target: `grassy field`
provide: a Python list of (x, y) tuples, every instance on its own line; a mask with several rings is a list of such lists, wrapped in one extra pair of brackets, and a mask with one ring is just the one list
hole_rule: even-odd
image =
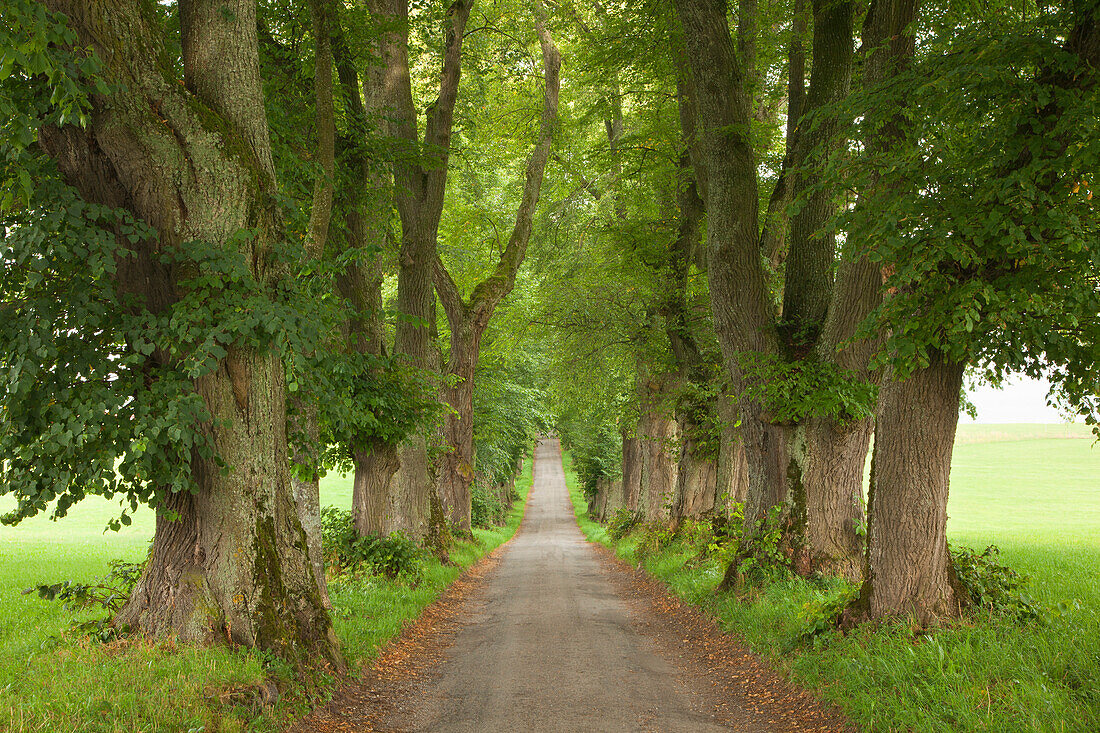
[[(136, 513), (133, 524), (120, 532), (103, 532), (106, 522), (118, 512), (118, 504), (89, 498), (58, 523), (41, 516), (14, 527), (0, 527), (0, 731), (53, 733), (156, 731), (190, 733), (226, 733), (274, 730), (305, 709), (304, 696), (269, 659), (253, 652), (179, 647), (168, 643), (120, 642), (105, 645), (84, 640), (66, 633), (74, 617), (59, 606), (20, 592), (36, 584), (69, 579), (88, 581), (103, 574), (112, 559), (142, 560), (153, 531), (153, 515), (148, 510)], [(452, 554), (452, 566), (426, 560), (421, 581), (416, 584), (370, 576), (335, 584), (330, 588), (337, 630), (352, 668), (369, 662), (383, 643), (394, 636), (468, 566), (513, 535), (522, 518), (523, 504), (531, 482), (529, 460), (526, 475), (516, 482), (521, 498), (512, 509), (504, 528), (475, 531), (477, 543), (458, 543)], [(351, 478), (335, 476), (321, 480), (321, 504), (351, 508)], [(254, 693), (265, 679), (282, 674), (284, 693), (273, 709), (259, 704)], [(6, 497), (0, 499), (0, 513), (14, 504)]]
[(1100, 731), (1100, 449), (1080, 426), (1000, 426), (962, 425), (954, 454), (948, 531), (951, 542), (982, 548), (993, 542), (1001, 547), (1003, 562), (1031, 577), (1030, 593), (1047, 611), (1045, 621), (1023, 625), (985, 617), (917, 637), (903, 624), (860, 630), (845, 637), (829, 634), (808, 645), (797, 640), (805, 625), (805, 605), (831, 596), (839, 585), (819, 586), (795, 578), (768, 587), (750, 601), (715, 592), (722, 568), (694, 561), (695, 550), (677, 541), (661, 552), (639, 556), (636, 535), (612, 544), (603, 527), (588, 520), (573, 476), (567, 472), (582, 527), (590, 539), (614, 545), (620, 556), (641, 563), (683, 597), (710, 610), (722, 624), (799, 681), (842, 706), (865, 731)]

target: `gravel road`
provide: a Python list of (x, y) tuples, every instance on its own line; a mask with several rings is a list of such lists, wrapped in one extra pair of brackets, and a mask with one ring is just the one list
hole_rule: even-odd
[(670, 595), (660, 582), (621, 561), (605, 548), (587, 543), (575, 520), (563, 475), (559, 443), (548, 439), (537, 447), (532, 488), (521, 529), (511, 541), (469, 570), (382, 652), (371, 669), (338, 689), (331, 702), (294, 726), (294, 733), (387, 732), (480, 733), (618, 732), (625, 731), (775, 733), (835, 733), (854, 729), (839, 711), (787, 681), (702, 612)]
[(621, 731), (644, 730), (709, 732), (728, 730), (694, 707), (692, 694), (679, 682), (673, 665), (659, 653), (656, 644), (633, 629), (630, 609), (607, 578), (603, 563), (576, 525), (564, 478), (557, 439), (540, 443), (535, 456), (534, 482), (522, 529), (501, 554), (499, 564), (486, 578), (484, 593), (474, 602), (423, 697), (382, 721), (381, 730), (418, 730), (445, 733), (500, 731)]

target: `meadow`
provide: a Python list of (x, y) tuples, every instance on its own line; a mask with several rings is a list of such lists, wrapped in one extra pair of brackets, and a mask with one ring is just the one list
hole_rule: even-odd
[[(127, 640), (99, 643), (69, 632), (73, 622), (91, 615), (66, 612), (58, 602), (47, 602), (23, 591), (38, 584), (68, 580), (89, 582), (106, 573), (112, 560), (142, 561), (153, 531), (154, 517), (149, 509), (136, 512), (132, 525), (118, 532), (104, 531), (108, 521), (119, 513), (118, 503), (90, 497), (57, 522), (41, 515), (14, 527), (0, 526), (0, 731), (15, 733), (123, 732), (224, 733), (279, 730), (286, 721), (305, 711), (311, 701), (277, 660), (257, 652), (225, 648), (197, 649), (166, 643)], [(530, 461), (515, 485), (521, 497), (512, 508), (505, 526), (491, 530), (474, 529), (476, 542), (457, 542), (448, 565), (425, 558), (419, 582), (367, 575), (330, 584), (336, 628), (352, 671), (370, 662), (383, 644), (434, 600), (463, 570), (514, 534), (522, 518), (524, 501), (531, 484)], [(335, 475), (321, 479), (321, 505), (351, 509), (351, 478)], [(274, 706), (260, 694), (261, 686), (273, 679), (281, 693)], [(0, 513), (14, 506), (9, 497), (1, 497)]]
[(722, 625), (799, 682), (840, 705), (864, 731), (1100, 731), (1100, 449), (1084, 426), (962, 425), (954, 451), (948, 530), (949, 542), (981, 549), (996, 543), (1003, 563), (1030, 577), (1026, 591), (1043, 611), (1041, 620), (1023, 623), (982, 614), (928, 634), (901, 623), (859, 630), (844, 636), (831, 631), (808, 641), (800, 637), (816, 608), (842, 590), (839, 582), (815, 583), (795, 578), (778, 581), (746, 596), (714, 593), (723, 571), (713, 563), (697, 562), (697, 549), (678, 539), (659, 552), (640, 552), (638, 533), (613, 542), (603, 527), (584, 516), (584, 504), (571, 471), (566, 471), (581, 525), (590, 539), (612, 545), (621, 557), (640, 563), (682, 597), (707, 609)]

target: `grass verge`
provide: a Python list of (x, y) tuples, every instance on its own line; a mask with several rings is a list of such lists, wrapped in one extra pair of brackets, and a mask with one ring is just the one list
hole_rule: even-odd
[[(130, 733), (226, 733), (275, 731), (307, 711), (310, 702), (287, 669), (265, 654), (242, 649), (202, 648), (141, 640), (123, 640), (102, 645), (67, 631), (76, 617), (56, 604), (21, 595), (21, 590), (39, 583), (70, 579), (86, 582), (105, 573), (111, 558), (140, 561), (152, 532), (152, 513), (144, 511), (126, 532), (102, 534), (104, 524), (117, 510), (108, 502), (93, 499), (56, 524), (42, 518), (0, 533), (0, 731), (15, 733)], [(370, 664), (382, 645), (396, 635), (468, 567), (511, 537), (519, 527), (531, 481), (529, 460), (524, 474), (515, 483), (520, 497), (511, 507), (504, 526), (490, 530), (474, 529), (474, 541), (457, 541), (447, 566), (432, 558), (424, 561), (419, 582), (373, 576), (342, 580), (330, 587), (336, 629), (352, 669)], [(333, 477), (322, 482), (322, 503), (350, 508), (351, 480)], [(261, 687), (273, 679), (281, 692), (275, 704), (261, 694)]]
[[(799, 637), (808, 624), (807, 609), (837, 595), (840, 582), (816, 583), (794, 578), (772, 583), (747, 600), (730, 593), (715, 593), (723, 571), (714, 561), (698, 561), (699, 551), (681, 536), (658, 551), (645, 550), (642, 531), (632, 532), (615, 543), (604, 526), (591, 520), (567, 456), (566, 478), (579, 524), (589, 540), (610, 546), (623, 559), (640, 565), (667, 584), (672, 592), (711, 613), (725, 630), (736, 634), (790, 678), (842, 707), (864, 731), (1100, 731), (1100, 588), (1096, 575), (1100, 554), (1088, 541), (1049, 545), (1029, 544), (1027, 534), (1015, 543), (1002, 538), (1003, 556), (1012, 567), (1031, 576), (1031, 593), (1047, 610), (1044, 620), (1023, 625), (1001, 618), (982, 617), (919, 636), (904, 624), (862, 628), (844, 637), (832, 631), (805, 643)], [(973, 541), (973, 529), (964, 536)]]

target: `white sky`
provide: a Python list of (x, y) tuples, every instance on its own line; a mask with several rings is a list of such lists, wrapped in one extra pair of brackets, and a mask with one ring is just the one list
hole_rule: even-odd
[(968, 393), (968, 397), (978, 410), (977, 421), (964, 413), (960, 413), (960, 423), (1065, 423), (1065, 419), (1058, 410), (1046, 404), (1046, 397), (1049, 386), (1046, 380), (1035, 380), (1021, 375), (1006, 379), (1002, 390), (986, 385), (980, 385)]

